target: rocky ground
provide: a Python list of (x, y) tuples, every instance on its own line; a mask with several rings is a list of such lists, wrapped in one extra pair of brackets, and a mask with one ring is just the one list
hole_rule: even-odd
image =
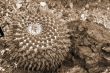
[[(110, 73), (110, 0), (0, 0), (0, 27), (2, 27), (7, 26), (9, 22), (11, 25), (12, 21), (13, 16), (14, 17), (16, 18), (16, 15), (23, 15), (27, 10), (27, 8), (29, 12), (30, 10), (30, 14), (33, 13), (37, 12), (35, 11), (40, 11), (44, 13), (50, 13), (54, 14), (57, 18), (61, 18), (61, 20), (65, 22), (68, 26), (68, 30), (69, 29), (72, 31), (68, 34), (70, 34), (71, 44), (72, 42), (70, 49), (70, 54), (59, 69), (58, 68), (58, 73)], [(9, 50), (8, 47), (2, 38), (1, 36), (0, 38), (0, 73), (27, 73), (27, 72), (16, 69), (16, 64), (13, 66), (9, 64), (5, 61), (3, 60), (2, 56), (6, 50)], [(28, 72), (31, 73), (33, 72)]]

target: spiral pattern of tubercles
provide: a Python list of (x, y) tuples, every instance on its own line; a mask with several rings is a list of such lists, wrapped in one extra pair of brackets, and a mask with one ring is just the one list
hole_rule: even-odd
[(26, 70), (32, 71), (43, 70), (48, 70), (53, 68), (53, 69), (57, 67), (63, 62), (69, 51), (70, 40), (69, 40), (68, 36), (67, 32), (68, 34), (67, 26), (59, 21), (59, 19), (57, 19), (48, 15), (37, 14), (33, 16), (32, 16), (27, 20), (25, 24), (20, 23), (19, 25), (17, 24), (13, 25), (11, 30), (12, 32), (12, 42), (15, 44), (16, 48), (12, 48), (10, 54), (11, 60), (12, 60), (18, 64), (18, 67), (23, 68)]

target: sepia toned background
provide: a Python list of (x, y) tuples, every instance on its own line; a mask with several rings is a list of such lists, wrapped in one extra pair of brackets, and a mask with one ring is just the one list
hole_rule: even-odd
[[(22, 21), (23, 18), (18, 18), (20, 14), (20, 16), (25, 16), (33, 14), (39, 11), (42, 13), (47, 14), (52, 14), (57, 18), (62, 19), (60, 20), (67, 24), (68, 28), (70, 31), (69, 33), (71, 41), (70, 53), (66, 60), (63, 63), (59, 68), (57, 72), (58, 73), (110, 73), (110, 0), (0, 0), (0, 26), (3, 30), (4, 34), (6, 34), (10, 32), (11, 31), (7, 31), (7, 30), (12, 27), (7, 26), (13, 24), (13, 22), (14, 18), (15, 19), (19, 21)], [(7, 43), (6, 41), (5, 40), (9, 41), (8, 35), (6, 38), (2, 37), (0, 37), (0, 73), (37, 73), (35, 72), (29, 72), (21, 70), (16, 67), (16, 64), (12, 65), (7, 62), (4, 58), (3, 56), (5, 51), (9, 50), (8, 46), (12, 44), (10, 43), (8, 43), (9, 44), (7, 47)], [(29, 11), (30, 14), (26, 13)], [(16, 22), (14, 22), (14, 23), (18, 23)], [(47, 73), (49, 72), (44, 72)]]

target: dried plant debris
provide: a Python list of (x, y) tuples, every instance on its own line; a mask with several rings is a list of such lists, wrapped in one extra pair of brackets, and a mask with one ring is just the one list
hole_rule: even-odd
[(94, 3), (98, 1), (99, 0), (49, 0), (49, 3), (52, 3), (49, 5), (54, 4), (51, 6), (55, 6), (53, 7), (61, 5), (64, 7), (68, 8), (79, 7), (77, 8), (85, 6), (87, 3)]
[[(86, 69), (89, 73), (96, 72), (94, 73), (99, 73), (103, 72), (106, 68), (110, 66), (110, 53), (109, 55), (110, 51), (109, 53), (107, 49), (106, 52), (104, 48), (106, 46), (108, 49), (110, 46), (109, 47), (110, 41), (110, 32), (109, 34), (108, 29), (104, 28), (104, 26), (102, 26), (99, 24), (91, 22), (85, 21), (75, 21), (71, 22), (67, 25), (71, 25), (68, 27), (73, 31), (69, 34), (71, 34), (71, 38), (72, 46), (73, 47), (71, 51), (72, 56), (73, 54), (74, 59), (77, 59), (82, 67)], [(72, 27), (73, 26), (75, 27)]]
[(110, 10), (110, 4), (108, 3), (99, 3), (101, 4), (95, 3), (97, 4), (90, 4), (86, 5), (84, 9), (81, 10), (81, 13), (80, 17), (81, 15), (80, 19), (84, 21), (87, 20), (95, 22), (99, 24), (101, 24), (105, 26), (106, 28), (110, 29), (110, 21), (109, 23), (110, 19), (109, 16), (110, 18), (110, 12), (109, 14)]

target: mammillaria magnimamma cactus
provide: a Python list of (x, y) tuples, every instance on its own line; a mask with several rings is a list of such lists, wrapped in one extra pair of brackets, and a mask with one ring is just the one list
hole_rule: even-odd
[(11, 32), (10, 39), (13, 44), (16, 47), (11, 47), (9, 52), (8, 53), (10, 56), (10, 61), (12, 61), (16, 63), (18, 68), (22, 68), (29, 71), (41, 71), (45, 70), (49, 71), (51, 69), (56, 69), (64, 60), (67, 56), (69, 51), (70, 42), (68, 34), (68, 30), (66, 24), (65, 24), (58, 19), (53, 16), (49, 15), (50, 14), (45, 14), (37, 13), (36, 15), (30, 16), (26, 19), (25, 23), (20, 22), (16, 20), (13, 21), (17, 23), (13, 25), (12, 25), (10, 30)]

